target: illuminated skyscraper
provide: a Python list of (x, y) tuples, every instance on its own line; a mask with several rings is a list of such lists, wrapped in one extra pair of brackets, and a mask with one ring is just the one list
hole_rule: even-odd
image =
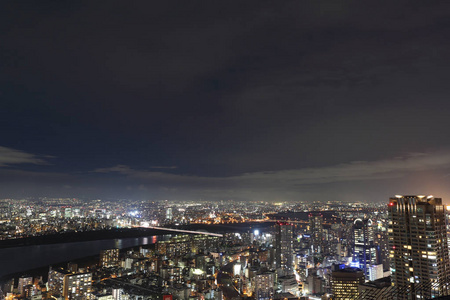
[(430, 196), (398, 196), (390, 199), (388, 206), (389, 216), (389, 233), (391, 268), (393, 282), (398, 292), (397, 299), (427, 299), (439, 296), (449, 295), (450, 269), (446, 228), (445, 209), (441, 199)]
[(173, 220), (173, 210), (170, 206), (168, 209), (167, 207), (166, 214), (166, 220), (171, 221)]
[(449, 256), (450, 254), (450, 205), (447, 205), (446, 208), (446, 225), (447, 235), (449, 251)]
[(309, 216), (309, 228), (311, 236), (312, 246), (312, 250), (313, 254), (319, 254), (323, 252), (324, 233), (323, 228), (323, 218), (322, 214), (318, 213), (310, 213)]
[(276, 250), (276, 267), (279, 271), (279, 276), (287, 275), (292, 273), (293, 269), (293, 225), (285, 222), (278, 222), (276, 225), (276, 242), (275, 246)]
[(354, 236), (353, 257), (353, 261), (359, 263), (359, 267), (364, 271), (366, 279), (370, 278), (369, 277), (369, 269), (371, 265), (377, 265), (379, 261), (378, 260), (377, 249), (374, 243), (374, 238), (372, 225), (372, 221), (369, 219), (355, 219), (353, 227)]

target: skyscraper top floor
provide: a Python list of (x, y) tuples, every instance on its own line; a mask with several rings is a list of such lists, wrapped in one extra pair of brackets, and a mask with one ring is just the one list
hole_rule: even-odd
[(433, 205), (442, 205), (442, 199), (440, 198), (436, 198), (432, 195), (426, 196), (421, 195), (415, 196), (409, 195), (405, 196), (397, 195), (394, 197), (390, 198), (389, 202), (389, 206), (392, 206), (400, 204), (407, 205), (422, 205), (426, 204)]

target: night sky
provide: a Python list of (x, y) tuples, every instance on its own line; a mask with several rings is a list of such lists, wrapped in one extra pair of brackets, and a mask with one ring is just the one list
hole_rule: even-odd
[(181, 1), (0, 1), (0, 197), (71, 197), (127, 199), (224, 200), (312, 201), (323, 200), (387, 202), (393, 194), (434, 194), (450, 204), (450, 1), (319, 1)]

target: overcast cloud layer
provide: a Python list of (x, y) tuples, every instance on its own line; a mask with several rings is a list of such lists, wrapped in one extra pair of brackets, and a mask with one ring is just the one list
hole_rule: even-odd
[(0, 184), (0, 197), (45, 196), (98, 197), (146, 199), (339, 200), (383, 201), (397, 193), (431, 193), (444, 197), (448, 194), (450, 134), (449, 104), (450, 2), (438, 1), (328, 1), (134, 1), (130, 3), (122, 1), (4, 1), (0, 3)]
[(10, 166), (17, 164), (31, 164), (40, 165), (47, 164), (46, 160), (36, 155), (28, 153), (18, 150), (0, 146), (0, 167)]
[[(347, 194), (362, 187), (366, 188), (377, 184), (384, 187), (388, 187), (390, 182), (398, 183), (404, 181), (408, 182), (424, 181), (421, 185), (409, 189), (417, 193), (428, 191), (430, 185), (445, 182), (450, 175), (450, 153), (413, 153), (403, 157), (398, 157), (388, 160), (370, 161), (356, 161), (344, 164), (322, 167), (246, 173), (235, 176), (221, 177), (208, 177), (192, 175), (168, 173), (161, 171), (134, 169), (126, 165), (117, 165), (112, 167), (100, 168), (88, 172), (69, 174), (23, 171), (7, 168), (0, 169), (0, 176), (8, 177), (12, 182), (19, 178), (29, 180), (28, 184), (33, 183), (49, 185), (47, 187), (59, 192), (75, 189), (74, 193), (85, 193), (88, 189), (95, 194), (105, 192), (97, 186), (99, 182), (105, 181), (105, 178), (98, 178), (95, 174), (100, 174), (112, 181), (116, 181), (115, 176), (108, 178), (108, 174), (119, 175), (119, 182), (127, 183), (126, 189), (128, 194), (134, 197), (141, 195), (151, 194), (156, 197), (191, 200), (208, 198), (213, 199), (248, 199), (270, 201), (289, 201), (296, 200), (301, 201), (318, 200), (322, 197), (327, 198), (330, 191), (338, 190), (344, 186), (352, 185), (352, 190), (335, 194), (330, 200), (353, 200), (346, 198)], [(11, 149), (1, 149), (0, 154), (0, 160), (5, 161), (14, 153), (18, 153), (27, 158), (21, 160), (17, 159), (9, 164), (45, 163), (39, 159), (31, 159), (34, 155)], [(371, 201), (378, 200), (367, 194), (362, 200)], [(156, 169), (171, 170), (175, 167), (167, 167), (157, 166)], [(397, 190), (407, 192), (401, 184), (396, 186)], [(78, 182), (79, 186), (71, 186), (72, 182)], [(445, 186), (438, 188), (441, 192), (445, 191)]]

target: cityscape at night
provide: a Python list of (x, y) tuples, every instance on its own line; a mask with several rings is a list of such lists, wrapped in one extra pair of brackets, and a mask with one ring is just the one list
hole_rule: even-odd
[(409, 300), (450, 299), (450, 86), (450, 1), (391, 0), (346, 0), (226, 1), (170, 0), (165, 1), (5, 0), (0, 2), (0, 300)]

